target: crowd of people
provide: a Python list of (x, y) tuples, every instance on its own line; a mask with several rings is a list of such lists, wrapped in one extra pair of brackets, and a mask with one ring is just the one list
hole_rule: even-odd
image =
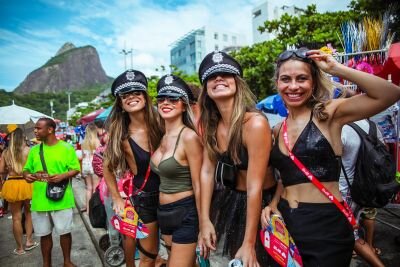
[[(341, 158), (351, 176), (356, 156), (356, 148), (349, 148), (352, 139), (347, 136), (346, 124), (367, 118), (385, 109), (400, 99), (400, 88), (380, 78), (342, 65), (331, 56), (320, 51), (302, 48), (282, 52), (277, 59), (275, 85), (288, 111), (288, 117), (272, 129), (265, 115), (255, 109), (256, 98), (244, 79), (241, 65), (231, 55), (218, 51), (212, 52), (203, 59), (199, 69), (200, 89), (171, 74), (161, 77), (157, 84), (156, 109), (149, 94), (146, 75), (137, 70), (127, 70), (115, 79), (110, 90), (115, 100), (105, 126), (106, 135), (98, 133), (101, 127), (89, 123), (82, 145), (82, 167), (72, 146), (55, 138), (56, 127), (52, 119), (42, 118), (35, 125), (35, 136), (42, 143), (30, 149), (23, 145), (23, 132), (19, 128), (11, 134), (10, 145), (1, 155), (0, 172), (6, 181), (3, 187), (3, 196), (10, 202), (13, 219), (13, 230), (17, 246), (13, 253), (20, 255), (40, 244), (32, 239), (32, 226), (40, 241), (44, 266), (51, 266), (52, 231), (59, 235), (64, 258), (64, 266), (73, 266), (71, 259), (73, 195), (70, 180), (81, 171), (86, 183), (86, 209), (90, 209), (88, 201), (97, 187), (101, 190), (106, 211), (111, 243), (118, 243), (118, 235), (109, 223), (113, 214), (121, 214), (127, 205), (132, 205), (149, 231), (148, 237), (140, 240), (129, 236), (122, 236), (126, 266), (135, 266), (135, 250), (140, 251), (140, 266), (156, 266), (161, 237), (164, 241), (168, 252), (167, 266), (196, 266), (196, 246), (204, 259), (219, 248), (227, 259), (239, 259), (245, 267), (278, 266), (265, 250), (257, 232), (269, 225), (272, 214), (279, 214), (283, 219), (299, 250), (304, 266), (349, 266), (354, 250), (374, 266), (383, 266), (371, 245), (365, 248), (354, 230), (355, 221), (353, 212), (344, 200), (349, 201), (347, 188), (340, 188)], [(349, 98), (333, 99), (334, 86), (327, 74), (350, 81), (362, 88), (363, 93)], [(49, 185), (67, 181), (64, 195), (59, 201), (49, 198)], [(27, 238), (24, 246), (22, 240), (21, 212), (24, 208)], [(128, 193), (121, 190), (127, 185), (118, 185), (128, 176)]]

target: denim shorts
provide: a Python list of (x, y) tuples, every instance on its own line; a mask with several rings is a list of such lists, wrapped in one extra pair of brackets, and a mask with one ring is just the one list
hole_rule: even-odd
[(56, 234), (60, 235), (64, 235), (72, 232), (72, 228), (73, 222), (73, 208), (68, 209), (53, 211), (31, 211), (32, 218), (32, 222), (34, 230), (36, 236), (40, 237), (42, 236), (46, 236), (52, 233), (53, 227)]
[(169, 204), (161, 205), (159, 207), (157, 216), (161, 232), (164, 235), (172, 235), (172, 242), (178, 244), (185, 244), (196, 243), (198, 238), (199, 228), (199, 223), (195, 200), (194, 196), (190, 196)]

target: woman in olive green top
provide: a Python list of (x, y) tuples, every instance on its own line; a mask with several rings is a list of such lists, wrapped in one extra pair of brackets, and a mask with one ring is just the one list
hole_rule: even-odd
[(165, 134), (162, 139), (160, 147), (154, 153), (151, 160), (151, 169), (160, 176), (160, 205), (158, 211), (158, 222), (169, 252), (168, 266), (193, 266), (195, 262), (195, 251), (198, 235), (198, 206), (200, 194), (199, 181), (200, 170), (202, 162), (202, 148), (199, 137), (194, 129), (190, 103), (193, 99), (193, 95), (187, 84), (177, 76), (167, 75), (160, 79), (157, 85), (158, 97), (157, 95), (158, 110), (165, 127)]

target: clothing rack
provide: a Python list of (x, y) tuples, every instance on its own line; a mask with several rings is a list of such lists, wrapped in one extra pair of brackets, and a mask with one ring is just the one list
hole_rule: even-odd
[(386, 48), (377, 50), (365, 51), (356, 52), (350, 53), (339, 53), (333, 54), (337, 61), (343, 64), (350, 58), (356, 57), (359, 56), (375, 54), (379, 54), (384, 55), (384, 59), (386, 60), (388, 56), (388, 52), (389, 48), (388, 47)]

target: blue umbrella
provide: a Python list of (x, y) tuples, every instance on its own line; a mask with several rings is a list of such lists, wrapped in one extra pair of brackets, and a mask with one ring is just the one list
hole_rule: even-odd
[(268, 97), (262, 100), (258, 103), (256, 104), (256, 108), (266, 113), (278, 114), (283, 117), (285, 117), (288, 115), (287, 110), (281, 97), (278, 93), (274, 95), (268, 96)]
[(100, 120), (101, 121), (105, 121), (108, 117), (112, 109), (112, 106), (111, 106), (106, 109), (95, 118), (96, 121)]

